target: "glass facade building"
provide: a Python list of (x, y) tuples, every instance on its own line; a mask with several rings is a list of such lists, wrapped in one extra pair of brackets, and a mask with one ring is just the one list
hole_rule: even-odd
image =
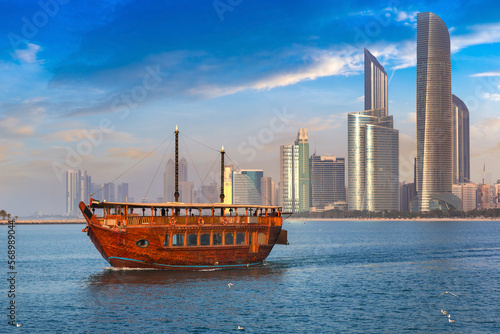
[(245, 169), (247, 170), (233, 171), (232, 184), (232, 196), (233, 204), (242, 204), (261, 205), (261, 180), (263, 176), (263, 170), (253, 170)]
[(348, 210), (367, 210), (372, 211), (399, 210), (399, 131), (393, 128), (393, 117), (388, 115), (387, 75), (384, 69), (373, 55), (365, 48), (365, 107), (372, 108), (367, 110), (348, 114)]
[(458, 197), (452, 195), (453, 173), (453, 131), (452, 108), (450, 51), (450, 39), (448, 30), (442, 19), (433, 13), (427, 12), (417, 14), (417, 56), (416, 129), (417, 151), (416, 178), (418, 197), (418, 211), (427, 211), (435, 209), (445, 209), (456, 202), (453, 197), (459, 201)]
[(295, 145), (280, 145), (280, 201), (283, 208), (283, 212), (297, 212), (298, 210), (299, 189), (298, 170), (299, 151), (299, 147)]
[(312, 207), (323, 208), (326, 206), (333, 205), (337, 202), (346, 202), (345, 185), (345, 159), (329, 155), (321, 156), (314, 154), (310, 157), (310, 184), (311, 190), (310, 194)]
[(469, 112), (467, 107), (464, 102), (454, 95), (452, 95), (453, 111), (453, 184), (460, 184), (466, 182), (470, 182), (470, 146), (469, 123)]

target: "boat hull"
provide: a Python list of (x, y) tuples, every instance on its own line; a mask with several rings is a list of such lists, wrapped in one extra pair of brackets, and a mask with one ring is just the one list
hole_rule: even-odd
[[(281, 230), (281, 224), (247, 224), (221, 225), (217, 226), (211, 225), (145, 225), (111, 226), (102, 225), (94, 214), (82, 203), (80, 207), (87, 222), (85, 230), (93, 244), (107, 262), (114, 267), (141, 268), (151, 268), (167, 270), (199, 270), (232, 268), (256, 266), (263, 263), (275, 245), (280, 235)], [(230, 244), (199, 246), (175, 246), (171, 243), (165, 246), (166, 237), (180, 234), (185, 236), (193, 234), (199, 236), (203, 234), (209, 234), (211, 239), (214, 234), (225, 235), (230, 232), (234, 236), (238, 233), (244, 233), (246, 243), (239, 245)], [(142, 247), (137, 244), (146, 239), (147, 245)], [(257, 240), (258, 235), (267, 236), (261, 240)], [(251, 234), (253, 237), (249, 243)]]

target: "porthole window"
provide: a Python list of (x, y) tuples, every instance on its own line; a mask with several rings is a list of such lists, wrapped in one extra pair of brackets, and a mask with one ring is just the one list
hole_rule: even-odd
[(147, 240), (143, 239), (139, 240), (136, 243), (137, 246), (143, 248), (147, 247), (149, 244), (149, 242)]
[(225, 245), (233, 245), (234, 243), (234, 234), (232, 233), (225, 233)]
[(201, 234), (200, 239), (200, 245), (204, 246), (209, 245), (210, 245), (210, 235), (208, 234)]
[(197, 246), (198, 242), (197, 244), (197, 234), (189, 234), (187, 237), (187, 246)]
[(237, 233), (236, 238), (236, 244), (239, 245), (245, 244), (245, 233)]
[(214, 233), (213, 236), (213, 245), (222, 245), (222, 234), (220, 233)]

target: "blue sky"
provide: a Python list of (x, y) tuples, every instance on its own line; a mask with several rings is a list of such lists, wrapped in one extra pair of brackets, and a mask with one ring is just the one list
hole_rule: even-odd
[[(415, 152), (415, 110), (416, 12), (431, 11), (440, 16), (449, 27), (452, 43), (452, 91), (468, 105), (471, 115), (471, 172), (473, 182), (482, 179), (482, 165), (486, 163), (486, 178), (490, 183), (499, 179), (500, 137), (500, 31), (499, 4), (493, 1), (360, 1), (340, 3), (333, 1), (250, 1), (246, 0), (194, 1), (43, 1), (1, 1), (0, 6), (0, 207), (19, 216), (36, 211), (64, 213), (64, 181), (61, 175), (67, 169), (86, 169), (96, 183), (109, 182), (165, 141), (150, 157), (116, 182), (130, 182), (130, 195), (138, 199), (144, 196), (159, 165), (173, 154), (169, 139), (177, 124), (183, 134), (214, 149), (224, 145), (230, 158), (241, 168), (261, 168), (278, 182), (279, 145), (293, 142), (300, 127), (309, 128), (310, 151), (346, 157), (346, 113), (363, 110), (363, 47), (369, 48), (389, 74), (389, 109), (400, 132), (400, 172), (402, 180), (412, 181), (412, 163)], [(208, 172), (217, 154), (185, 137), (186, 158), (196, 163), (197, 170), (190, 164), (190, 177), (198, 186), (208, 173), (208, 180), (219, 179), (215, 171)], [(147, 197), (154, 198), (162, 194), (162, 166)]]

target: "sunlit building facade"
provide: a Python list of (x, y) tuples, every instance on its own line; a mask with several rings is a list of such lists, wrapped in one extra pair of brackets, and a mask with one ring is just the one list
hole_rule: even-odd
[(453, 112), (452, 116), (453, 122), (453, 183), (458, 184), (466, 182), (470, 182), (470, 146), (469, 123), (469, 111), (465, 103), (456, 96), (452, 94)]
[(367, 210), (372, 211), (399, 210), (399, 131), (393, 128), (393, 117), (388, 115), (387, 75), (384, 69), (372, 54), (365, 48), (365, 106), (373, 109), (348, 114), (348, 210)]
[(341, 202), (346, 203), (345, 184), (345, 159), (336, 157), (332, 155), (325, 155), (321, 156), (314, 154), (310, 158), (310, 184), (311, 190), (310, 194), (311, 200), (311, 207), (318, 208), (324, 208), (328, 206), (333, 206), (337, 205)]
[(289, 213), (298, 211), (299, 203), (299, 181), (298, 177), (299, 167), (298, 163), (299, 157), (299, 147), (296, 145), (280, 145), (280, 204), (283, 208), (283, 212), (287, 212)]
[(427, 211), (435, 209), (441, 209), (445, 210), (451, 206), (458, 208), (461, 204), (457, 196), (452, 195), (453, 173), (453, 131), (452, 108), (450, 51), (450, 39), (448, 30), (441, 18), (431, 12), (417, 13), (417, 76), (416, 109), (417, 118), (416, 127), (417, 151), (416, 178), (418, 197), (418, 211)]

